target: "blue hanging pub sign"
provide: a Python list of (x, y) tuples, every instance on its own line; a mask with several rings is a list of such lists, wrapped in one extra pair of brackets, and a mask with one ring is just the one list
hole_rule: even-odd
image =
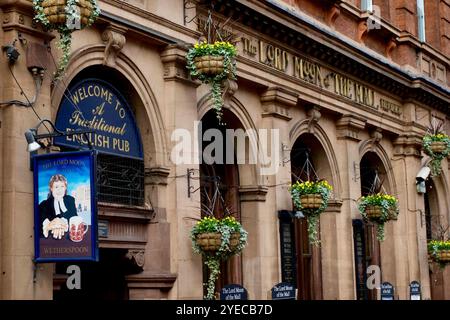
[[(60, 130), (65, 131), (69, 131), (77, 129), (92, 129), (95, 133), (89, 133), (88, 137), (94, 148), (100, 152), (110, 154), (132, 158), (143, 159), (143, 154), (141, 138), (133, 114), (129, 105), (120, 92), (110, 84), (102, 80), (93, 78), (89, 78), (81, 81), (70, 87), (65, 93), (56, 117), (56, 127)], [(57, 145), (79, 149), (80, 145), (89, 145), (86, 136), (80, 135), (56, 137), (53, 144)]]

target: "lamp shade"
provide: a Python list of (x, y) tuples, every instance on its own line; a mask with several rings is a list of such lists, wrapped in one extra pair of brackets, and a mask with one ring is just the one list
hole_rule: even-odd
[(31, 130), (28, 130), (25, 132), (25, 136), (28, 144), (27, 151), (29, 152), (33, 152), (41, 148), (41, 146), (40, 144), (36, 142), (33, 132)]

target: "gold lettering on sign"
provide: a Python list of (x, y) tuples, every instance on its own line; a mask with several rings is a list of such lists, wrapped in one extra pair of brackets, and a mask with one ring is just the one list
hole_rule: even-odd
[(257, 45), (253, 44), (253, 43), (250, 39), (242, 37), (244, 38), (240, 39), (242, 40), (243, 46), (243, 53), (249, 55), (253, 57), (256, 56), (257, 52)]
[(322, 87), (324, 86), (324, 80), (322, 75), (322, 71), (320, 66), (316, 64), (300, 58), (294, 55), (294, 77), (301, 79)]
[(374, 105), (374, 91), (364, 86), (357, 83), (355, 85), (356, 98), (356, 102), (367, 106), (373, 107)]
[(401, 115), (401, 106), (390, 102), (386, 100), (381, 98), (380, 101), (380, 106), (382, 110), (386, 112), (390, 112), (393, 114), (397, 115)]
[(272, 45), (264, 43), (262, 40), (258, 43), (260, 44), (259, 49), (260, 49), (259, 56), (259, 61), (276, 69), (285, 72), (287, 68), (288, 64), (288, 53), (281, 49)]
[(334, 78), (335, 82), (334, 83), (335, 93), (350, 99), (352, 99), (352, 90), (351, 90), (354, 83), (351, 79), (345, 77), (338, 74), (334, 74)]
[[(302, 57), (291, 54), (281, 48), (251, 37), (241, 37), (242, 49), (241, 53), (246, 55), (262, 63), (296, 78), (307, 82), (350, 100), (358, 104), (366, 106), (384, 112), (388, 112), (395, 115), (401, 115), (402, 111), (401, 106), (383, 99), (372, 89), (357, 81), (337, 72), (332, 71), (326, 67)], [(125, 115), (120, 109), (120, 105), (116, 105), (115, 109), (119, 114), (120, 118)], [(288, 60), (292, 64), (291, 68), (288, 62)], [(84, 96), (81, 91), (80, 96)]]
[(111, 133), (119, 135), (124, 135), (126, 131), (126, 122), (121, 126), (108, 125), (104, 119), (105, 118), (98, 118), (95, 116), (90, 120), (86, 120), (81, 116), (79, 111), (74, 111), (71, 116), (69, 123), (72, 125), (76, 125), (78, 126), (96, 130), (103, 131), (107, 133)]
[(335, 93), (352, 100), (359, 104), (365, 105), (371, 107), (375, 107), (375, 92), (371, 89), (346, 77), (336, 73), (333, 74), (334, 82), (334, 89)]

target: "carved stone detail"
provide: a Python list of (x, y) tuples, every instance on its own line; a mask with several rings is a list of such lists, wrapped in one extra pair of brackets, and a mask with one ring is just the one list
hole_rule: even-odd
[(297, 104), (298, 94), (295, 93), (280, 87), (272, 87), (267, 90), (261, 97), (261, 101), (263, 109), (264, 110), (262, 116), (264, 117), (271, 116), (276, 117), (290, 121), (292, 118), (289, 113), (289, 109)]
[(397, 42), (396, 42), (395, 38), (391, 38), (387, 44), (386, 47), (385, 52), (386, 56), (388, 59), (392, 59), (392, 57), (391, 55), (393, 51), (397, 46)]
[(330, 27), (334, 29), (336, 20), (340, 14), (340, 10), (339, 6), (335, 5), (333, 6), (332, 6), (327, 15), (326, 19), (327, 23)]
[(321, 117), (320, 108), (320, 107), (315, 105), (307, 111), (308, 119), (309, 117), (308, 126), (308, 131), (309, 133), (313, 133), (314, 129), (314, 127), (319, 121)]
[(167, 185), (167, 179), (169, 175), (170, 171), (170, 169), (165, 167), (154, 167), (150, 168), (146, 168), (145, 171), (145, 185)]
[(406, 135), (400, 135), (394, 142), (394, 155), (399, 156), (410, 156), (421, 157), (422, 141), (422, 137), (418, 134), (410, 134)]
[(126, 258), (130, 260), (137, 266), (141, 268), (143, 268), (143, 267), (145, 263), (145, 251), (143, 250), (128, 250), (127, 255), (126, 253)]
[(359, 137), (359, 132), (365, 128), (366, 119), (360, 116), (348, 114), (342, 117), (336, 124), (338, 135), (338, 139), (352, 139), (358, 141), (362, 140)]
[(10, 14), (4, 14), (3, 20), (3, 24), (7, 24), (9, 23), (11, 18)]
[(364, 43), (366, 35), (367, 35), (368, 30), (367, 21), (363, 20), (358, 24), (357, 33), (357, 41), (361, 43)]
[(241, 202), (247, 202), (260, 201), (264, 202), (266, 199), (266, 195), (269, 189), (265, 186), (242, 186), (239, 188), (240, 198)]
[(103, 64), (112, 67), (114, 67), (116, 63), (116, 58), (119, 53), (123, 48), (126, 42), (126, 37), (124, 36), (125, 30), (113, 27), (114, 26), (108, 26), (106, 30), (102, 33), (102, 39), (106, 45), (105, 49), (104, 56)]
[(229, 79), (225, 79), (223, 83), (224, 90), (223, 91), (223, 100), (225, 104), (226, 105), (227, 105), (229, 101), (233, 96), (236, 91), (237, 91), (238, 87), (237, 81)]
[(374, 143), (378, 144), (382, 139), (383, 137), (382, 130), (381, 128), (377, 128), (376, 130), (371, 133), (371, 138), (372, 138)]
[(164, 77), (165, 81), (182, 81), (186, 83), (196, 87), (200, 85), (200, 81), (195, 81), (191, 79), (190, 75), (186, 66), (186, 60), (187, 48), (183, 46), (179, 45), (168, 45), (165, 50), (161, 54), (161, 60), (164, 65)]

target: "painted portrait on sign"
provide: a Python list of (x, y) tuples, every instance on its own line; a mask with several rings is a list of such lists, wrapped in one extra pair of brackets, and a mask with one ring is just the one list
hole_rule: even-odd
[(96, 216), (94, 166), (94, 151), (79, 152), (59, 153), (43, 155), (34, 157), (35, 221), (35, 227), (36, 261), (59, 261), (82, 260), (96, 260), (97, 254)]

